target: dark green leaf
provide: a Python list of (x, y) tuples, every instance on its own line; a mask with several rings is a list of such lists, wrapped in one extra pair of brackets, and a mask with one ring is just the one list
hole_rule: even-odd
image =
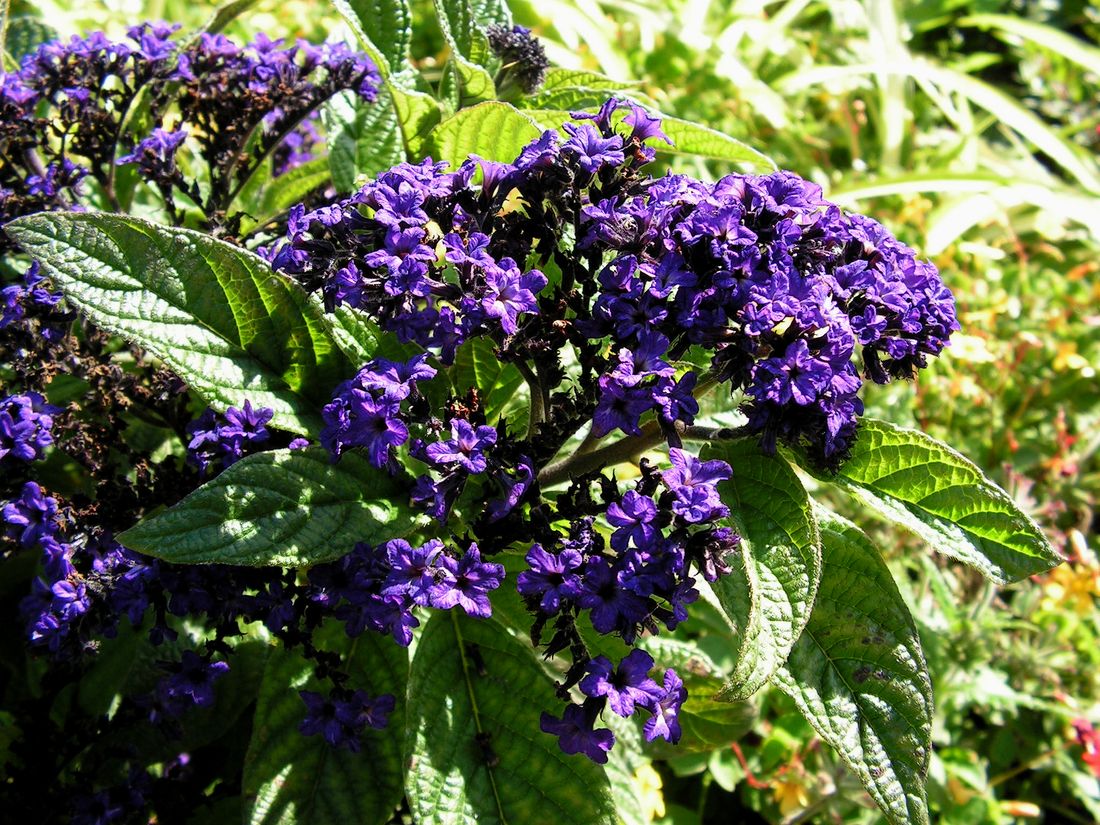
[(264, 164), (268, 171), (253, 173), (230, 207), (229, 212), (241, 211), (245, 213), (241, 223), (241, 231), (246, 234), (280, 216), (312, 192), (330, 183), (330, 171), (328, 162), (323, 158), (317, 158), (300, 165), (280, 175), (272, 177), (269, 173), (270, 163)]
[(316, 664), (282, 648), (273, 651), (261, 683), (252, 736), (244, 767), (243, 790), (248, 805), (245, 820), (250, 825), (382, 825), (390, 819), (403, 794), (401, 740), (405, 711), (405, 687), (408, 676), (408, 651), (387, 638), (369, 632), (350, 640), (337, 625), (322, 648), (342, 654), (352, 689), (364, 689), (371, 696), (389, 693), (398, 700), (385, 730), (368, 729), (362, 737), (360, 753), (330, 747), (321, 736), (305, 736), (297, 729), (305, 714), (305, 706), (298, 694), (299, 689), (326, 691), (313, 676)]
[(228, 0), (217, 7), (209, 20), (196, 34), (206, 32), (211, 34), (220, 32), (234, 20), (257, 4), (260, 0)]
[(35, 51), (39, 45), (58, 39), (58, 32), (52, 27), (37, 17), (25, 16), (17, 16), (11, 18), (8, 24), (4, 46), (8, 55), (17, 63), (21, 61), (23, 57)]
[(539, 136), (540, 131), (536, 123), (523, 112), (504, 102), (490, 101), (464, 109), (441, 123), (432, 131), (430, 141), (431, 153), (435, 158), (449, 161), (456, 167), (472, 153), (487, 159), (504, 162), (512, 162), (524, 146)]
[(413, 529), (416, 518), (408, 506), (408, 494), (384, 471), (353, 452), (332, 463), (325, 449), (315, 447), (302, 450), (281, 450), (258, 453), (241, 460), (167, 510), (148, 517), (117, 538), (129, 548), (176, 563), (218, 563), (257, 566), (305, 566), (341, 557), (358, 541), (376, 543), (404, 535)]
[(274, 408), (274, 426), (307, 435), (319, 429), (318, 408), (330, 399), (332, 387), (349, 375), (350, 366), (331, 338), (317, 308), (294, 282), (273, 272), (259, 256), (195, 231), (168, 228), (132, 217), (94, 213), (51, 213), (24, 217), (4, 228), (50, 274), (72, 305), (89, 316), (98, 326), (138, 344), (179, 374), (205, 401), (221, 409), (251, 401), (254, 406)]
[(479, 338), (462, 345), (457, 351), (454, 365), (450, 372), (451, 383), (457, 396), (464, 397), (471, 387), (478, 388), (486, 416), (490, 424), (494, 424), (523, 384), (523, 377), (514, 365), (502, 362), (496, 354), (495, 345), (487, 339)]
[[(514, 638), (496, 621), (471, 619), (454, 612), (434, 614), (424, 628), (414, 653), (409, 682), (406, 752), (410, 760), (405, 789), (415, 821), (466, 824), (549, 822), (588, 825), (617, 822), (608, 778), (604, 770), (581, 755), (568, 756), (561, 752), (556, 738), (539, 731), (540, 711), (560, 714), (562, 705), (530, 646)], [(476, 737), (480, 734), (496, 758), (488, 760)]]
[(841, 468), (838, 475), (830, 480), (881, 515), (915, 532), (935, 549), (972, 566), (997, 583), (1010, 583), (1050, 569), (1062, 561), (1037, 525), (1019, 508), (1008, 494), (987, 478), (977, 466), (948, 446), (919, 431), (864, 418), (850, 458)]
[(332, 98), (322, 112), (329, 155), (328, 159), (335, 188), (342, 193), (352, 192), (362, 177), (372, 177), (398, 163), (404, 159), (400, 129), (389, 92), (383, 88), (377, 101), (370, 105), (353, 93), (346, 92)]
[(884, 561), (865, 535), (851, 524), (830, 514), (819, 518), (823, 547), (823, 571), (814, 611), (786, 664), (777, 674), (773, 682), (791, 697), (821, 737), (839, 752), (893, 824), (929, 822), (924, 786), (931, 750), (932, 689), (915, 624)]
[(731, 465), (734, 477), (718, 485), (723, 502), (730, 508), (733, 524), (742, 538), (742, 550), (733, 561), (733, 572), (714, 583), (713, 589), (735, 629), (736, 665), (723, 692), (723, 699), (742, 699), (762, 688), (786, 658), (809, 618), (821, 571), (820, 541), (807, 493), (791, 467), (782, 457), (762, 455), (754, 439), (711, 444), (701, 452), (704, 459), (720, 458)]
[[(373, 358), (382, 357), (391, 360), (407, 360), (421, 351), (413, 344), (401, 344), (392, 333), (388, 334), (384, 332), (362, 311), (343, 305), (335, 308), (334, 313), (325, 313), (324, 317), (330, 332), (337, 344), (345, 353), (354, 365), (361, 366)], [(320, 305), (321, 301), (318, 295), (313, 298)]]

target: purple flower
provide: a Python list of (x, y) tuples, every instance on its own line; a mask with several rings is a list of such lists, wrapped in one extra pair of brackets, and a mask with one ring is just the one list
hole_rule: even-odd
[(21, 395), (13, 395), (0, 400), (0, 461), (8, 457), (26, 462), (41, 459), (46, 449), (53, 441), (51, 430), (54, 415), (61, 412), (60, 408), (47, 404), (42, 395), (31, 392)]
[(577, 550), (567, 549), (558, 554), (549, 553), (538, 543), (532, 545), (525, 558), (530, 569), (520, 573), (517, 579), (517, 589), (520, 594), (529, 598), (540, 597), (539, 606), (541, 611), (549, 615), (556, 614), (560, 608), (562, 599), (572, 599), (579, 593), (581, 581), (578, 572), (583, 564), (583, 557)]
[(703, 461), (678, 448), (670, 448), (669, 454), (673, 467), (662, 474), (662, 479), (676, 497), (672, 505), (672, 511), (689, 523), (700, 523), (727, 516), (729, 511), (722, 502), (716, 484), (732, 477), (732, 470), (726, 462), (719, 460)]
[(442, 572), (442, 542), (433, 538), (420, 547), (414, 548), (404, 539), (393, 539), (385, 545), (386, 559), (391, 569), (382, 591), (382, 595), (393, 596), (407, 595), (416, 604), (425, 606), (430, 603), (436, 583), (436, 574)]
[(627, 550), (632, 539), (636, 548), (647, 549), (659, 534), (653, 523), (657, 516), (657, 506), (650, 497), (641, 495), (634, 491), (627, 491), (620, 502), (614, 502), (609, 505), (606, 515), (608, 523), (617, 528), (610, 539), (612, 547), (621, 552)]
[(383, 694), (371, 700), (363, 689), (341, 695), (335, 693), (327, 699), (315, 691), (301, 690), (299, 695), (307, 707), (306, 716), (299, 726), (299, 730), (305, 735), (321, 735), (330, 746), (356, 752), (360, 751), (362, 733), (367, 726), (377, 729), (384, 729), (396, 704), (395, 697), (389, 694)]
[(592, 126), (588, 124), (565, 123), (562, 128), (571, 136), (562, 147), (562, 153), (573, 157), (580, 168), (589, 175), (595, 175), (604, 165), (615, 166), (621, 165), (625, 161), (622, 137), (615, 135), (605, 138)]
[(59, 528), (54, 520), (58, 507), (56, 499), (46, 496), (36, 482), (29, 481), (24, 484), (20, 497), (3, 505), (2, 518), (8, 524), (8, 534), (20, 541), (24, 547), (31, 548), (44, 537), (53, 535)]
[(531, 487), (535, 480), (535, 472), (531, 460), (525, 456), (521, 456), (515, 467), (516, 477), (514, 478), (503, 472), (493, 475), (494, 479), (501, 485), (505, 494), (504, 498), (490, 501), (486, 509), (486, 513), (490, 522), (495, 522), (505, 517), (515, 509)]
[(611, 662), (602, 655), (590, 661), (586, 667), (588, 675), (580, 681), (580, 690), (591, 698), (607, 697), (611, 709), (620, 716), (627, 717), (633, 714), (636, 705), (652, 710), (656, 708), (658, 702), (666, 694), (648, 675), (654, 664), (653, 658), (643, 650), (634, 649), (622, 660), (617, 668), (612, 670)]
[(497, 431), (492, 427), (482, 425), (475, 428), (466, 420), (456, 418), (451, 421), (452, 439), (431, 444), (426, 447), (426, 455), (436, 465), (455, 463), (459, 464), (469, 472), (475, 474), (484, 472), (487, 466), (487, 461), (484, 451), (497, 443)]
[(629, 435), (641, 435), (639, 421), (642, 414), (653, 407), (654, 402), (651, 390), (633, 384), (633, 377), (625, 378), (620, 374), (612, 372), (599, 377), (598, 384), (600, 391), (596, 409), (593, 417), (592, 434), (599, 438), (617, 428)]
[(321, 442), (334, 456), (338, 456), (349, 447), (366, 447), (371, 463), (378, 467), (384, 467), (389, 460), (391, 448), (403, 444), (408, 438), (408, 428), (399, 416), (399, 403), (384, 397), (379, 400), (353, 382), (346, 382), (337, 388), (332, 402), (323, 408), (322, 415), (325, 425), (321, 433)]
[(472, 544), (458, 562), (446, 556), (441, 557), (442, 576), (433, 594), (431, 605), (444, 610), (459, 605), (469, 615), (487, 619), (492, 613), (488, 592), (500, 586), (505, 575), (504, 565), (481, 561), (480, 552), (476, 544)]
[(649, 608), (647, 600), (621, 586), (607, 559), (599, 556), (586, 561), (581, 587), (576, 604), (585, 609), (589, 609), (593, 625), (599, 633), (620, 632), (630, 641), (635, 634), (634, 627), (648, 616)]
[(540, 718), (540, 727), (542, 731), (559, 737), (559, 746), (563, 752), (570, 755), (582, 753), (596, 763), (605, 764), (608, 758), (607, 753), (614, 746), (615, 735), (609, 729), (593, 729), (598, 711), (596, 707), (587, 702), (583, 705), (570, 704), (566, 707), (561, 720), (543, 711)]
[(687, 699), (687, 692), (675, 671), (671, 668), (666, 670), (664, 677), (664, 695), (659, 699), (651, 717), (645, 723), (643, 729), (646, 741), (652, 741), (659, 736), (674, 744), (680, 740), (681, 730), (678, 715), (683, 702)]
[(214, 682), (229, 670), (229, 665), (224, 662), (211, 662), (188, 650), (183, 653), (180, 662), (172, 666), (173, 673), (161, 681), (158, 687), (158, 695), (166, 712), (177, 716), (192, 706), (206, 707), (212, 705), (215, 699)]
[(481, 301), (481, 308), (488, 317), (498, 318), (505, 334), (514, 335), (518, 329), (517, 321), (520, 314), (538, 314), (538, 305), (535, 295), (548, 284), (547, 277), (537, 270), (532, 270), (523, 274), (511, 258), (503, 258), (497, 266), (487, 268), (485, 278), (487, 290)]

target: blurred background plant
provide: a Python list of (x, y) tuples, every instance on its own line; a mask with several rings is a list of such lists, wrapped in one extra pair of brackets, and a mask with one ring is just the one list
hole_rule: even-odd
[[(935, 261), (958, 298), (963, 332), (915, 384), (897, 384), (868, 393), (868, 413), (919, 426), (970, 456), (1037, 518), (1070, 562), (1029, 585), (999, 590), (960, 566), (927, 552), (917, 539), (883, 526), (878, 535), (920, 627), (938, 700), (930, 793), (936, 822), (1100, 822), (1100, 631), (1097, 497), (1100, 493), (1100, 77), (1100, 3), (1095, 0), (923, 0), (911, 3), (861, 0), (511, 0), (517, 21), (533, 28), (555, 64), (634, 82), (665, 112), (708, 124), (761, 150), (783, 167), (820, 182), (829, 197), (875, 217)], [(684, 825), (715, 822), (875, 822), (880, 818), (861, 786), (777, 690), (759, 693), (751, 731), (724, 718), (702, 728), (693, 752), (639, 767), (635, 779), (654, 821)], [(12, 29), (51, 26), (61, 35), (101, 28), (117, 35), (136, 20), (161, 18), (197, 27), (214, 13), (214, 5), (176, 0), (26, 0), (12, 3)], [(308, 0), (237, 0), (251, 9), (229, 25), (232, 33), (343, 37), (339, 21)], [(413, 54), (433, 55), (418, 66), (428, 78), (444, 62), (447, 46), (435, 27), (418, 25)], [(676, 157), (671, 165), (711, 179), (734, 170), (715, 161)], [(721, 646), (708, 647), (705, 613), (693, 632), (721, 669)], [(435, 14), (431, 0), (416, 0), (413, 13), (422, 20)]]

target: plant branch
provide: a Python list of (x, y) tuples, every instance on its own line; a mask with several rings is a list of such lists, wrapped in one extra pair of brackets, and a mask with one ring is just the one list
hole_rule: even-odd
[(532, 439), (539, 424), (545, 422), (546, 408), (542, 385), (534, 371), (522, 359), (514, 363), (528, 385), (530, 393), (530, 403), (527, 436), (528, 441)]

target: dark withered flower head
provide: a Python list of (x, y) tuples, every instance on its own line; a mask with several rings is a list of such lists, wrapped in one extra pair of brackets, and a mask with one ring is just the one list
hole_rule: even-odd
[(532, 35), (529, 28), (517, 25), (509, 27), (498, 25), (490, 25), (486, 31), (491, 49), (504, 63), (498, 79), (498, 86), (503, 86), (510, 81), (516, 85), (526, 94), (533, 94), (543, 83), (549, 64), (544, 48), (539, 40)]

